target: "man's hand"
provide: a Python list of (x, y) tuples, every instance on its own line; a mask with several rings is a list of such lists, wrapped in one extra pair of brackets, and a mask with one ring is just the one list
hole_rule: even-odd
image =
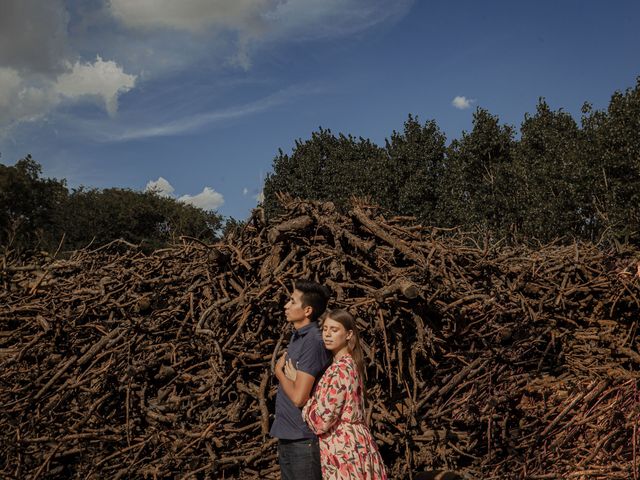
[(285, 363), (287, 353), (286, 349), (282, 354), (280, 358), (278, 360), (275, 366), (275, 372), (273, 373), (276, 373), (283, 370)]
[[(275, 366), (275, 375), (288, 398), (292, 401), (293, 404), (299, 407), (303, 406), (309, 398), (315, 381), (315, 377), (301, 370), (299, 371), (293, 367), (292, 361), (286, 362), (286, 351), (278, 360)], [(288, 371), (289, 375), (284, 373)], [(286, 366), (288, 362), (289, 367)]]

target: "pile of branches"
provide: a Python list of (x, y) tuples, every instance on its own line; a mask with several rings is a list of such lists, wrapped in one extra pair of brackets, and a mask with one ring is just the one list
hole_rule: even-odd
[(355, 314), (361, 329), (367, 365), (368, 418), (391, 478), (412, 478), (413, 473), (427, 469), (454, 470), (466, 478), (505, 479), (597, 478), (638, 479), (640, 396), (638, 389), (640, 281), (635, 271), (639, 253), (631, 250), (604, 251), (588, 244), (507, 247), (495, 242), (476, 243), (471, 235), (421, 226), (408, 217), (386, 217), (378, 209), (356, 201), (347, 215), (340, 214), (331, 203), (308, 202), (282, 197), (284, 215), (268, 224), (257, 209), (246, 224), (221, 242), (211, 245), (192, 239), (148, 255), (120, 240), (95, 250), (78, 251), (65, 260), (43, 257), (20, 263), (5, 256), (0, 272), (0, 476), (12, 478), (279, 478), (274, 440), (268, 436), (277, 385), (271, 372), (291, 333), (281, 314), (296, 278), (312, 279), (328, 285), (334, 294), (329, 308), (344, 308)]

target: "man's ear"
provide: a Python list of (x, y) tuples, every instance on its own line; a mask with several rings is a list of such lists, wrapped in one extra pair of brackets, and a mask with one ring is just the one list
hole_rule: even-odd
[(312, 318), (313, 311), (313, 307), (309, 305), (304, 307), (304, 312), (306, 317), (311, 318)]

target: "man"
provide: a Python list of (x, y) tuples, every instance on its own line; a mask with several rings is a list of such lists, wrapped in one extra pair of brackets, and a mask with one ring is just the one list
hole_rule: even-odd
[[(316, 283), (307, 281), (297, 281), (290, 299), (285, 306), (286, 321), (292, 325), (294, 330), (289, 343), (288, 349), (277, 362), (274, 373), (280, 384), (277, 392), (275, 418), (270, 432), (271, 436), (278, 438), (278, 453), (282, 480), (321, 480), (319, 444), (317, 437), (308, 427), (302, 418), (301, 409), (309, 398), (316, 381), (330, 362), (330, 354), (324, 347), (317, 321), (326, 309), (329, 294), (326, 288)], [(298, 371), (296, 382), (289, 380), (284, 373), (284, 361), (291, 361)]]

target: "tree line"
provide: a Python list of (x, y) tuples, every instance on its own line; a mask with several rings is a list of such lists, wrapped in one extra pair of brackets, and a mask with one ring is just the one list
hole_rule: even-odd
[(278, 214), (276, 193), (280, 191), (308, 199), (331, 200), (344, 209), (351, 196), (367, 197), (393, 215), (413, 215), (424, 224), (441, 227), (456, 227), (490, 236), (494, 239), (547, 241), (580, 239), (595, 242), (607, 241), (640, 243), (640, 76), (634, 88), (613, 94), (606, 110), (597, 110), (585, 102), (579, 123), (563, 109), (554, 110), (541, 98), (534, 114), (526, 114), (519, 129), (501, 123), (499, 117), (480, 107), (474, 112), (472, 129), (449, 143), (435, 121), (422, 122), (410, 114), (401, 132), (393, 131), (382, 147), (362, 137), (340, 134), (321, 128), (305, 140), (298, 140), (290, 154), (279, 151), (264, 185), (264, 207), (269, 217)]
[[(401, 132), (393, 131), (382, 147), (365, 138), (339, 134), (320, 128), (308, 140), (297, 140), (290, 155), (280, 150), (273, 161), (273, 171), (265, 178), (263, 206), (268, 217), (278, 215), (277, 191), (308, 199), (331, 200), (344, 209), (352, 196), (366, 197), (392, 215), (412, 215), (423, 224), (446, 228), (457, 227), (494, 239), (547, 241), (580, 239), (593, 242), (610, 241), (640, 244), (640, 76), (635, 87), (613, 94), (606, 110), (596, 110), (585, 103), (579, 123), (563, 109), (554, 110), (541, 98), (534, 114), (526, 114), (520, 128), (500, 123), (499, 117), (480, 107), (474, 112), (472, 130), (449, 142), (434, 120), (423, 123), (410, 114)], [(117, 188), (68, 190), (65, 180), (43, 178), (41, 166), (29, 155), (12, 166), (0, 165), (0, 245), (19, 251), (38, 249), (53, 251), (61, 245), (67, 250), (102, 244), (119, 238), (154, 249), (184, 235), (212, 242), (222, 234), (241, 228), (244, 222), (148, 192)]]
[(10, 166), (0, 164), (0, 245), (15, 252), (24, 253), (35, 250), (54, 251), (58, 249), (73, 250), (91, 245), (98, 246), (116, 239), (123, 239), (149, 250), (161, 247), (181, 235), (186, 235), (208, 241), (216, 240), (223, 226), (223, 217), (216, 212), (208, 211), (161, 196), (153, 192), (140, 192), (121, 188), (93, 189), (81, 188), (69, 190), (66, 185), (66, 181), (42, 177), (42, 168), (30, 155)]

